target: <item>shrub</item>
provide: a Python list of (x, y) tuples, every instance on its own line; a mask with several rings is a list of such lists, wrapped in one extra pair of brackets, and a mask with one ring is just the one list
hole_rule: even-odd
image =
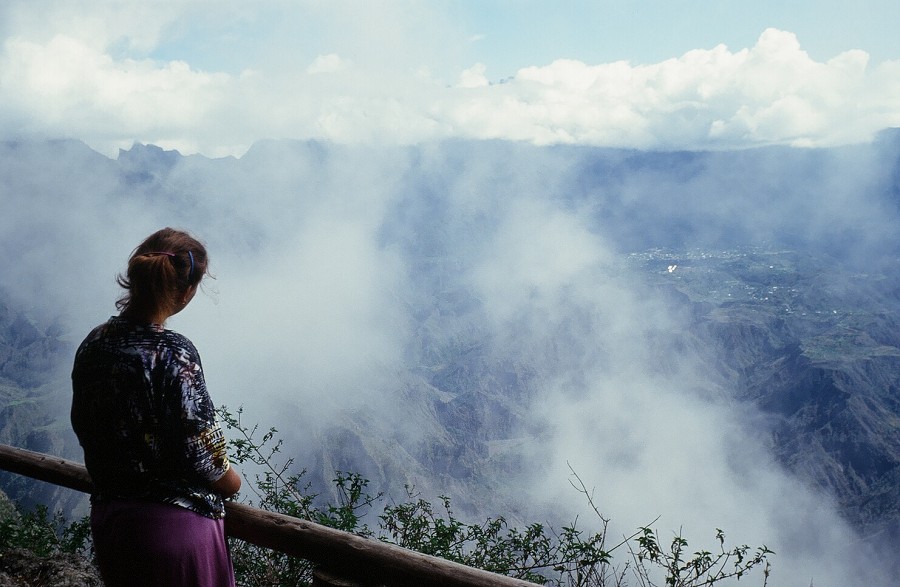
[[(259, 436), (258, 426), (246, 427), (241, 423), (242, 407), (233, 414), (224, 406), (218, 411), (227, 428), (237, 432), (237, 438), (229, 441), (234, 462), (252, 465), (260, 471), (248, 485), (255, 498), (249, 499), (250, 505), (311, 521), (481, 569), (545, 585), (573, 587), (603, 587), (628, 585), (629, 578), (642, 587), (697, 587), (713, 585), (729, 578), (740, 579), (761, 566), (764, 586), (769, 576), (768, 556), (775, 553), (764, 546), (752, 550), (749, 546), (725, 547), (725, 533), (717, 529), (715, 551), (701, 550), (691, 553), (679, 531), (667, 545), (661, 541), (658, 532), (648, 525), (611, 547), (606, 547), (608, 521), (600, 512), (586, 487), (573, 471), (575, 489), (585, 497), (599, 520), (599, 532), (587, 533), (574, 523), (555, 529), (539, 523), (528, 524), (522, 529), (510, 526), (504, 517), (488, 518), (483, 523), (466, 523), (453, 514), (450, 497), (442, 496), (437, 506), (419, 496), (408, 486), (404, 502), (383, 504), (376, 530), (361, 521), (384, 497), (367, 493), (368, 481), (357, 474), (336, 471), (334, 481), (339, 503), (321, 505), (305, 479), (306, 471), (293, 472), (293, 459), (276, 462), (284, 446), (274, 427)], [(310, 582), (313, 570), (310, 562), (236, 540), (230, 539), (238, 583), (259, 586), (299, 585)], [(614, 550), (622, 553), (624, 561), (617, 564), (613, 559)]]
[(94, 587), (102, 585), (98, 572), (90, 560), (90, 526), (87, 517), (67, 524), (61, 511), (51, 515), (44, 505), (27, 512), (9, 511), (0, 520), (0, 584), (17, 586)]
[(86, 554), (90, 549), (90, 523), (87, 517), (68, 523), (61, 512), (51, 515), (46, 506), (39, 505), (29, 512), (16, 512), (0, 521), (0, 549), (25, 549), (39, 556), (46, 557), (59, 553), (74, 554)]

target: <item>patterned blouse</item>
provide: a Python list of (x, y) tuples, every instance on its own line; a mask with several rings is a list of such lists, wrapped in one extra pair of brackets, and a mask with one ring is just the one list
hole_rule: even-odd
[(207, 392), (199, 355), (193, 344), (184, 336), (156, 325), (140, 325), (119, 317), (113, 317), (89, 333), (76, 352), (72, 376), (73, 384), (72, 425), (84, 452), (86, 466), (96, 488), (91, 500), (129, 499), (148, 500), (180, 506), (210, 518), (224, 518), (223, 499), (208, 486), (223, 476), (229, 468), (223, 433), (217, 422), (213, 405)]

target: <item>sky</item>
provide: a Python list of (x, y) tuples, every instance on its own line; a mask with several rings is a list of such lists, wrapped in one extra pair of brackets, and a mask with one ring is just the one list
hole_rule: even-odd
[(900, 21), (900, 8), (895, 2), (870, 0), (849, 4), (835, 1), (757, 2), (618, 1), (614, 2), (463, 1), (458, 2), (269, 0), (255, 3), (190, 0), (157, 2), (12, 0), (0, 6), (0, 137), (59, 136), (80, 139), (109, 157), (139, 141), (212, 157), (243, 154), (254, 141), (267, 138), (314, 138), (346, 143), (407, 144), (446, 138), (499, 138), (541, 144), (557, 143), (669, 149), (715, 149), (777, 144), (816, 146), (864, 142), (882, 128), (900, 125), (900, 46), (890, 24)]

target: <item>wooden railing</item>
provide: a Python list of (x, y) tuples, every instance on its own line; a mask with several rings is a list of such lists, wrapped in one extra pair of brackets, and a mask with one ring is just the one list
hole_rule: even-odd
[[(317, 568), (313, 581), (314, 586), (378, 587), (383, 586), (420, 587), (534, 587), (534, 584), (462, 565), (454, 562), (418, 553), (373, 539), (364, 538), (304, 520), (255, 508), (236, 502), (226, 502), (226, 531), (229, 536), (311, 561)], [(93, 488), (90, 477), (82, 464), (62, 458), (0, 444), (0, 469), (87, 493)]]

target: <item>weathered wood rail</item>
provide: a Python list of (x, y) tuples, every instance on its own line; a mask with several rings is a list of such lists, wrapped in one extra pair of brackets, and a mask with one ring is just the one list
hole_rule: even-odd
[[(229, 536), (311, 561), (317, 568), (313, 586), (375, 587), (386, 586), (415, 587), (534, 587), (534, 584), (418, 553), (373, 539), (368, 539), (297, 518), (266, 511), (236, 502), (226, 502), (226, 530)], [(0, 444), (0, 469), (83, 492), (90, 493), (92, 486), (90, 476), (82, 464), (62, 458)]]

